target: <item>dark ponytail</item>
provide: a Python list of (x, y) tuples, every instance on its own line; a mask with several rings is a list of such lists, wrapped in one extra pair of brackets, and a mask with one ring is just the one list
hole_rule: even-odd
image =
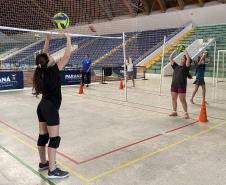
[(42, 94), (43, 90), (43, 86), (44, 72), (47, 68), (47, 65), (49, 61), (49, 58), (47, 54), (45, 53), (41, 53), (43, 54), (38, 54), (36, 57), (36, 66), (37, 66), (34, 73), (33, 78), (33, 87), (34, 93), (36, 96), (36, 97), (40, 94)]

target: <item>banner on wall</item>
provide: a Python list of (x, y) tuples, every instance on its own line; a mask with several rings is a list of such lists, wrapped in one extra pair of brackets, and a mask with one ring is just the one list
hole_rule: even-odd
[(75, 85), (80, 84), (82, 75), (81, 74), (80, 70), (63, 70), (65, 71), (61, 71), (61, 85)]
[(8, 72), (0, 72), (0, 90), (4, 90), (19, 89), (23, 89), (24, 87), (23, 72), (21, 71), (10, 71)]

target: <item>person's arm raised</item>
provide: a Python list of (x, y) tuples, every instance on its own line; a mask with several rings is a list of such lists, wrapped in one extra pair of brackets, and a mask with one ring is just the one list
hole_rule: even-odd
[(64, 54), (63, 56), (57, 64), (59, 69), (59, 70), (63, 70), (63, 69), (65, 66), (69, 61), (72, 51), (71, 38), (68, 36), (70, 35), (64, 34), (67, 39), (67, 42)]
[(51, 39), (51, 34), (46, 34), (45, 42), (42, 52), (44, 53), (48, 53), (49, 47), (49, 42)]
[(175, 49), (171, 54), (169, 58), (170, 64), (173, 65), (174, 61), (174, 54), (176, 51)]
[(205, 62), (206, 53), (203, 53), (201, 58), (200, 59), (198, 63), (200, 64), (204, 64)]
[(190, 67), (190, 63), (191, 59), (187, 51), (188, 50), (185, 50), (185, 54), (187, 59), (186, 62), (186, 66), (189, 67)]

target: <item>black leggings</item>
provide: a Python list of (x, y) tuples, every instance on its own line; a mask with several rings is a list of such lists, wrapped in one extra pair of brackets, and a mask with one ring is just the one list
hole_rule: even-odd
[(39, 104), (37, 108), (37, 113), (39, 122), (46, 122), (48, 126), (55, 126), (60, 124), (59, 114), (59, 110), (57, 106), (49, 100), (42, 99)]
[(85, 84), (85, 76), (86, 78), (86, 84), (90, 84), (91, 80), (91, 72), (82, 72), (82, 83)]

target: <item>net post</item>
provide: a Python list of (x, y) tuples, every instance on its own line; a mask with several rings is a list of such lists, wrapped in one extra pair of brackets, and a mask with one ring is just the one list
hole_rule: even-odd
[(224, 83), (224, 60), (225, 50), (223, 53), (223, 69), (222, 80)]
[(215, 82), (216, 81), (215, 83), (217, 84), (218, 82), (219, 68), (220, 52), (218, 49), (217, 65), (216, 78)]
[(163, 74), (164, 60), (165, 50), (166, 36), (164, 36), (164, 40), (162, 54), (161, 68), (160, 81), (159, 93), (161, 97), (162, 89), (162, 84)]
[(214, 52), (214, 61), (213, 74), (213, 78), (212, 76), (213, 80), (213, 85), (215, 86), (216, 81), (215, 77), (216, 79), (216, 41), (215, 39)]
[(124, 63), (124, 77), (125, 91), (125, 101), (127, 101), (127, 78), (126, 63), (126, 57), (125, 42), (125, 34), (123, 31), (123, 49)]

